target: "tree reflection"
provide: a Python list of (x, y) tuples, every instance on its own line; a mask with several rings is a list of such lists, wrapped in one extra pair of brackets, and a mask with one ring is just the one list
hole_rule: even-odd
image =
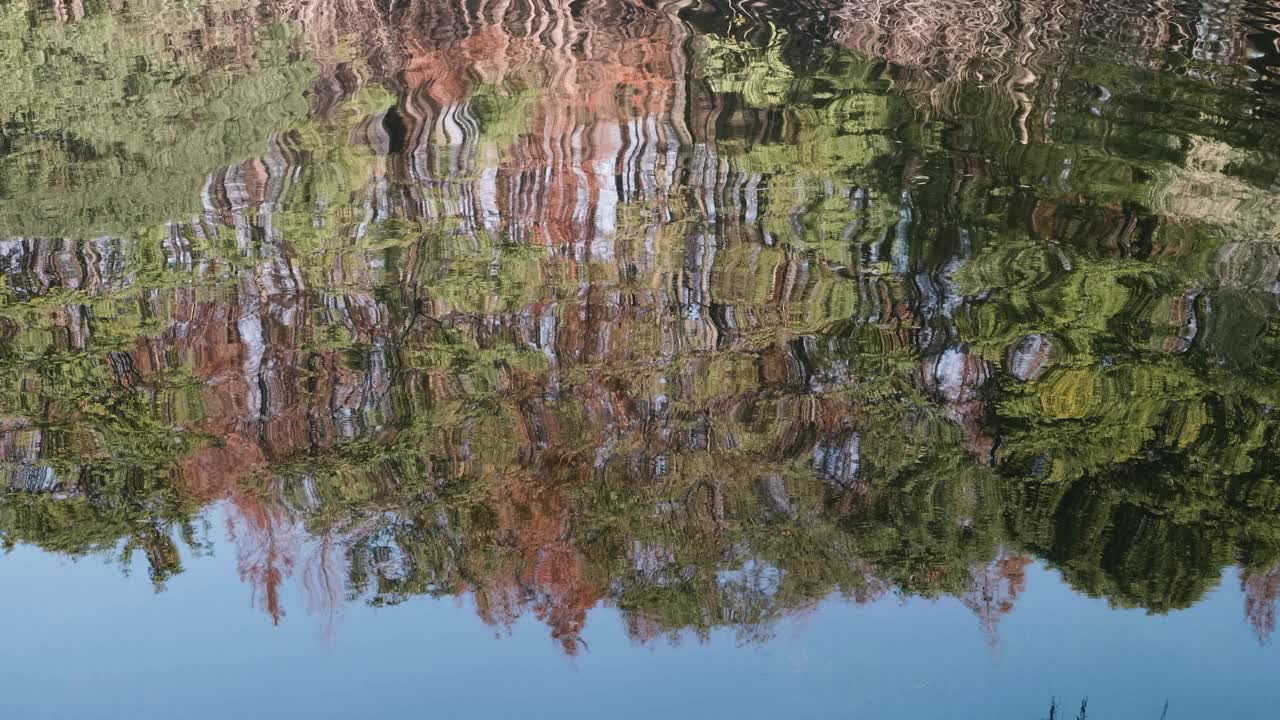
[[(890, 595), (954, 598), (974, 612), (993, 646), (1038, 557), (1081, 592), (1158, 613), (1189, 607), (1240, 564), (1248, 620), (1263, 640), (1274, 630), (1280, 497), (1276, 480), (1277, 324), (1275, 109), (1247, 49), (1260, 40), (1231, 7), (1214, 16), (1216, 39), (1187, 35), (1184, 10), (1069, 5), (840, 3), (826, 30), (790, 2), (752, 8), (736, 22), (686, 3), (594, 0), (581, 7), (516, 2), (402, 3), (372, 11), (342, 3), (262, 3), (255, 12), (180, 14), (158, 31), (133, 7), (57, 5), (53, 14), (1, 12), (0, 66), (24, 73), (0, 137), (4, 283), (0, 293), (0, 539), (71, 555), (144, 553), (157, 587), (182, 569), (182, 545), (203, 552), (196, 517), (218, 502), (254, 604), (279, 623), (289, 581), (304, 588), (309, 612), (330, 627), (348, 600), (390, 606), (420, 595), (472, 597), (481, 620), (501, 628), (532, 614), (568, 654), (579, 652), (591, 608), (616, 606), (637, 642), (702, 638), (727, 625), (752, 642), (834, 594), (862, 604)], [(211, 149), (155, 141), (175, 128), (221, 138)], [(43, 78), (87, 85), (87, 100), (48, 93)], [(42, 60), (20, 54), (24, 42), (49, 49)], [(76, 208), (49, 215), (47, 196)], [(139, 116), (97, 112), (125, 103)]]

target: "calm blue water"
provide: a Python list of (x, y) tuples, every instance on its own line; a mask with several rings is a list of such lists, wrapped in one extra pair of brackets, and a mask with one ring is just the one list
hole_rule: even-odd
[(211, 557), (195, 558), (162, 594), (94, 559), (72, 562), (22, 547), (0, 561), (6, 587), (0, 597), (0, 632), (6, 641), (0, 664), (9, 716), (26, 718), (243, 717), (555, 716), (568, 718), (677, 716), (922, 718), (943, 717), (1040, 718), (1051, 700), (1088, 698), (1093, 718), (1158, 718), (1167, 699), (1170, 717), (1268, 717), (1275, 695), (1276, 647), (1259, 643), (1241, 617), (1243, 598), (1234, 571), (1194, 607), (1164, 616), (1110, 608), (1105, 600), (1084, 597), (1064, 586), (1058, 573), (1038, 563), (1031, 567), (1016, 609), (1000, 622), (994, 647), (971, 612), (956, 601), (889, 597), (863, 605), (828, 597), (802, 616), (781, 622), (763, 644), (744, 644), (729, 630), (717, 630), (706, 643), (690, 637), (638, 646), (628, 637), (616, 611), (605, 606), (591, 611), (584, 636), (588, 649), (568, 659), (533, 617), (496, 629), (477, 620), (471, 598), (415, 599), (400, 607), (377, 609), (357, 603), (344, 606), (329, 628), (326, 619), (304, 615), (302, 594), (290, 591), (285, 604), (299, 609), (278, 627), (251, 606), (248, 590), (238, 582), (234, 547), (218, 541)]

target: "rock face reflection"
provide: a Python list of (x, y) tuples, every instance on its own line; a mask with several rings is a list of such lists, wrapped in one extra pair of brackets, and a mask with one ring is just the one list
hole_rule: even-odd
[(991, 638), (1023, 590), (1032, 557), (1048, 560), (1077, 591), (1158, 613), (1192, 606), (1232, 564), (1243, 567), (1248, 620), (1264, 640), (1274, 628), (1280, 537), (1276, 405), (1279, 401), (1276, 40), (1243, 5), (1037, 4), (769, 3), (734, 16), (713, 4), (595, 0), (585, 3), (465, 2), (259, 4), (239, 11), (214, 2), (188, 14), (165, 6), (161, 31), (142, 5), (13, 5), (0, 9), (0, 65), (22, 80), (0, 115), (0, 475), (0, 539), (70, 555), (144, 553), (157, 588), (208, 545), (201, 509), (221, 503), (254, 604), (280, 623), (282, 583), (299, 582), (325, 624), (350, 600), (392, 605), (418, 595), (472, 595), (482, 619), (499, 627), (532, 613), (572, 655), (593, 606), (616, 605), (638, 642), (732, 626), (746, 639), (766, 638), (774, 621), (836, 593), (861, 602), (892, 593), (960, 598)]

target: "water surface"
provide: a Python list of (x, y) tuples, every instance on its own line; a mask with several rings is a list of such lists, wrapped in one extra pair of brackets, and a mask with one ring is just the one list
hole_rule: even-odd
[(334, 717), (442, 714), (563, 716), (1042, 717), (1088, 703), (1094, 718), (1268, 716), (1277, 700), (1274, 632), (1280, 573), (1280, 7), (1270, 2), (695, 2), (688, 0), (313, 2), (8, 2), (0, 9), (0, 495), (2, 686), (17, 717)]

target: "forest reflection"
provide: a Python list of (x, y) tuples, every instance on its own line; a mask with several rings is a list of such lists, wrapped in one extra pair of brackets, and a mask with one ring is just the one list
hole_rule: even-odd
[[(0, 541), (72, 556), (144, 557), (157, 590), (225, 531), (256, 606), (279, 623), (283, 583), (300, 583), (314, 615), (328, 621), (342, 604), (470, 594), (483, 621), (502, 627), (529, 613), (572, 655), (592, 607), (618, 607), (636, 641), (701, 637), (727, 625), (748, 642), (833, 594), (861, 603), (892, 595), (959, 598), (993, 641), (1038, 557), (1080, 592), (1159, 614), (1191, 606), (1237, 565), (1258, 639), (1271, 635), (1280, 591), (1280, 496), (1276, 406), (1280, 401), (1279, 6), (1271, 2), (1009, 2), (817, 0), (740, 4), (686, 0), (408, 0), (404, 2), (11, 2), (0, 4), (0, 68), (13, 81), (0, 120)], [(211, 504), (226, 508), (227, 528), (202, 527)]]

